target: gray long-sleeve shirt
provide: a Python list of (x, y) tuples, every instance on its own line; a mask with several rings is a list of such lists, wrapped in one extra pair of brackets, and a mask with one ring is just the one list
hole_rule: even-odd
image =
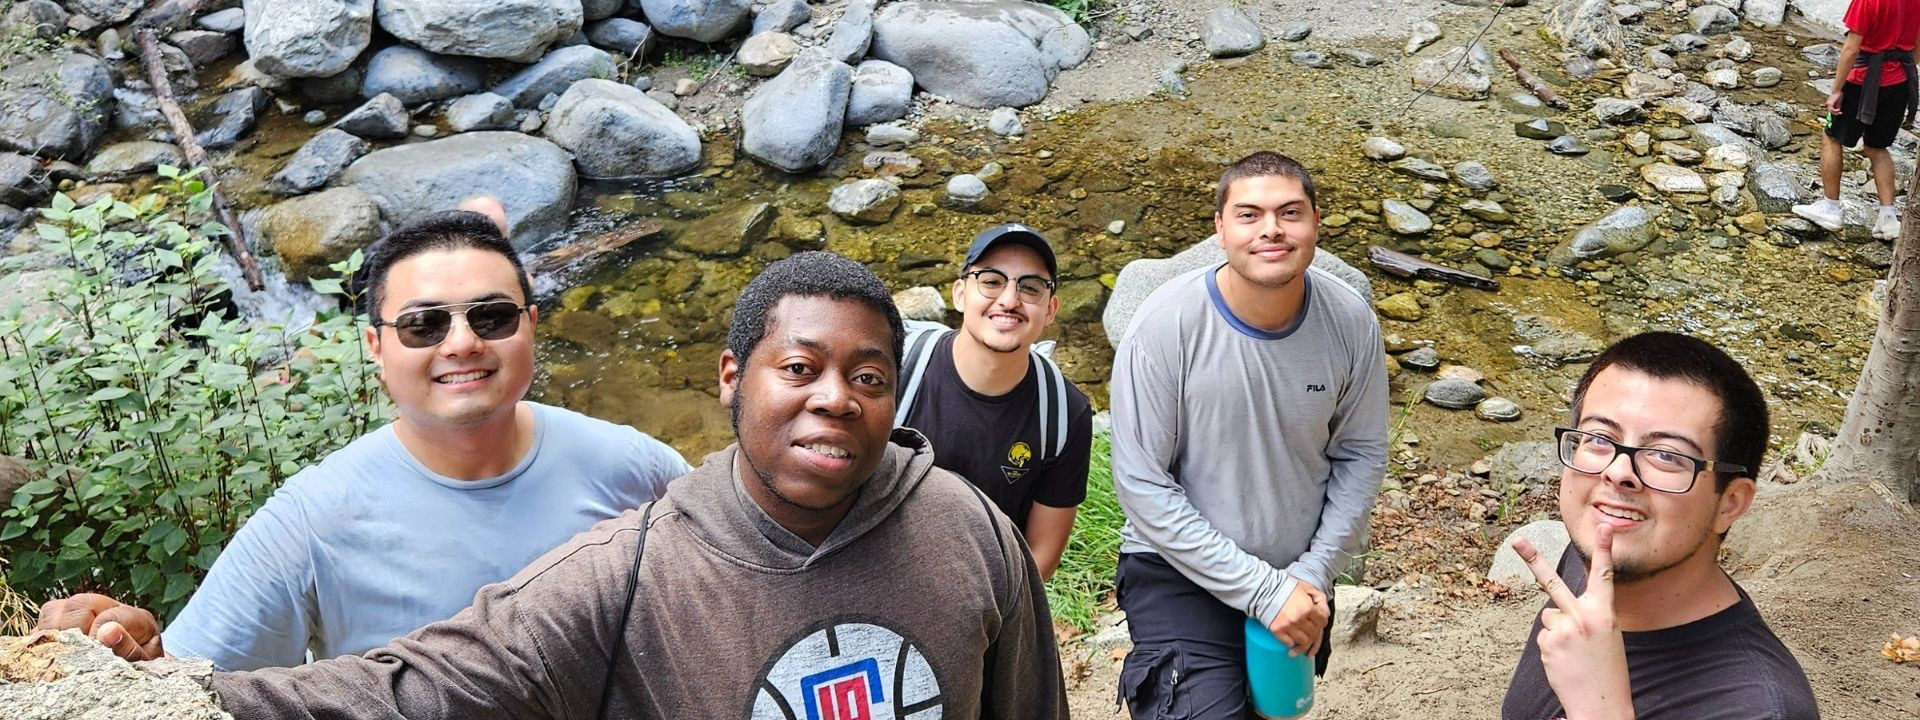
[(1243, 323), (1231, 313), (1214, 282), (1215, 265), (1185, 273), (1166, 282), (1140, 306), (1116, 353), (1111, 389), (1113, 473), (1117, 497), (1127, 517), (1121, 552), (1157, 552), (1182, 574), (1225, 603), (1270, 624), (1298, 580), (1326, 591), (1355, 548), (1384, 475), (1387, 457), (1388, 392), (1380, 330), (1369, 301), (1333, 275), (1310, 268), (1305, 303), (1294, 327), (1268, 333)]

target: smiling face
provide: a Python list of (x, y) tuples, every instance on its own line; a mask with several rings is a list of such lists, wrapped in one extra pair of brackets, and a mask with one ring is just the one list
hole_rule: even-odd
[[(471, 426), (512, 413), (529, 388), (533, 374), (533, 340), (537, 309), (528, 307), (513, 335), (497, 340), (482, 340), (467, 326), (464, 316), (456, 315), (444, 341), (429, 348), (408, 348), (399, 341), (395, 329), (385, 325), (366, 329), (366, 341), (385, 388), (397, 407), (400, 420), (422, 426), (454, 427)], [(378, 317), (387, 322), (410, 310), (448, 304), (496, 300), (525, 304), (518, 273), (506, 257), (496, 252), (473, 248), (425, 251), (394, 264), (385, 277)]]
[(1270, 289), (1284, 287), (1302, 275), (1310, 265), (1317, 245), (1319, 215), (1300, 180), (1280, 175), (1257, 175), (1232, 181), (1225, 194), (1223, 207), (1215, 216), (1215, 227), (1230, 268), (1253, 285)]
[[(1652, 490), (1639, 481), (1627, 455), (1621, 452), (1601, 474), (1587, 474), (1563, 467), (1559, 489), (1560, 511), (1575, 548), (1585, 557), (1590, 557), (1598, 524), (1612, 525), (1616, 581), (1624, 584), (1652, 578), (1675, 568), (1696, 570), (1717, 563), (1718, 537), (1749, 507), (1755, 486), (1750, 478), (1737, 478), (1719, 493), (1712, 473), (1700, 473), (1689, 492), (1676, 494)], [(1577, 428), (1623, 444), (1667, 450), (1699, 458), (1712, 459), (1723, 402), (1705, 387), (1683, 380), (1661, 378), (1615, 365), (1602, 370), (1593, 380), (1581, 402)]]
[(1006, 242), (986, 252), (966, 270), (995, 270), (1006, 276), (1009, 284), (997, 298), (988, 299), (980, 291), (978, 278), (961, 277), (952, 285), (952, 297), (962, 313), (961, 329), (969, 339), (991, 350), (1003, 353), (1024, 352), (1040, 338), (1057, 314), (1058, 294), (1050, 293), (1045, 301), (1037, 304), (1024, 301), (1015, 284), (1021, 278), (1030, 276), (1052, 280), (1040, 255), (1030, 248)]
[(788, 295), (768, 313), (764, 337), (741, 365), (730, 349), (720, 360), (721, 402), (732, 409), (740, 450), (747, 467), (760, 481), (744, 483), (750, 495), (778, 521), (787, 513), (805, 515), (843, 511), (882, 461), (892, 428), (897, 360), (892, 349), (892, 328), (884, 314), (858, 301), (819, 296)]

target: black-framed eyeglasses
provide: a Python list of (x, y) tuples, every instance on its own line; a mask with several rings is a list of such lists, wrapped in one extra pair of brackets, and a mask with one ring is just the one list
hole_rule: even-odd
[(458, 303), (415, 309), (400, 314), (390, 321), (373, 318), (373, 327), (390, 326), (394, 329), (401, 344), (409, 348), (424, 348), (436, 346), (445, 340), (451, 329), (454, 315), (463, 315), (468, 326), (476, 336), (484, 340), (497, 341), (513, 336), (517, 331), (521, 314), (530, 306), (503, 300)]
[(1619, 454), (1626, 453), (1636, 477), (1648, 488), (1674, 494), (1689, 493), (1700, 472), (1743, 473), (1749, 471), (1745, 466), (1726, 462), (1707, 460), (1667, 449), (1629, 446), (1590, 432), (1561, 427), (1555, 429), (1559, 459), (1563, 465), (1577, 472), (1596, 475), (1604, 472)]
[(1036, 304), (1044, 302), (1053, 294), (1056, 284), (1053, 280), (1036, 275), (1027, 275), (1011, 279), (1005, 273), (991, 269), (980, 269), (963, 273), (961, 277), (972, 279), (974, 287), (986, 299), (997, 299), (1011, 282), (1017, 289), (1019, 299), (1024, 302)]

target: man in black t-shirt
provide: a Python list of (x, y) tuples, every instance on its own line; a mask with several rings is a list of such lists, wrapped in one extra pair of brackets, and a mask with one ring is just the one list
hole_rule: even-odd
[(963, 317), (959, 330), (932, 329), (910, 335), (904, 362), (896, 424), (917, 429), (931, 439), (936, 465), (969, 479), (1022, 529), (1042, 577), (1050, 577), (1059, 564), (1079, 505), (1085, 497), (1091, 440), (1091, 408), (1088, 398), (1063, 377), (1049, 359), (1031, 350), (1057, 315), (1057, 263), (1048, 242), (1029, 226), (1005, 223), (978, 234), (952, 287), (952, 300)]
[(1617, 342), (1594, 361), (1574, 390), (1573, 427), (1556, 429), (1559, 460), (1564, 466), (1559, 485), (1560, 510), (1572, 542), (1556, 570), (1524, 539), (1513, 544), (1550, 599), (1535, 623), (1501, 709), (1504, 720), (1624, 718), (1690, 720), (1766, 718), (1782, 720), (1819, 717), (1809, 683), (1795, 658), (1765, 624), (1752, 600), (1721, 568), (1716, 558), (1726, 531), (1749, 509), (1769, 430), (1766, 402), (1759, 388), (1736, 360), (1704, 341), (1671, 333), (1646, 333)]

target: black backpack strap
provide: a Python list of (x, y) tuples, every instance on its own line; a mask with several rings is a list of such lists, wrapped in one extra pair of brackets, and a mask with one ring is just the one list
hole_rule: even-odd
[(1003, 560), (1014, 562), (1008, 556), (1006, 544), (1002, 536), (997, 522), (994, 518), (995, 509), (985, 494), (971, 482), (957, 476), (963, 485), (973, 492), (981, 503), (990, 529), (995, 539)]
[(898, 385), (900, 392), (896, 399), (896, 410), (894, 421), (896, 427), (904, 426), (920, 388), (925, 371), (932, 358), (932, 344), (954, 330), (941, 327), (914, 331), (907, 339), (908, 348), (901, 362), (902, 377)]
[(611, 695), (611, 688), (618, 660), (624, 650), (625, 630), (628, 624), (637, 588), (638, 577), (650, 524), (651, 513), (658, 500), (649, 503), (644, 510), (635, 545), (635, 555), (631, 566), (625, 593), (625, 597), (616, 634), (616, 642), (607, 663), (597, 717), (606, 719)]

